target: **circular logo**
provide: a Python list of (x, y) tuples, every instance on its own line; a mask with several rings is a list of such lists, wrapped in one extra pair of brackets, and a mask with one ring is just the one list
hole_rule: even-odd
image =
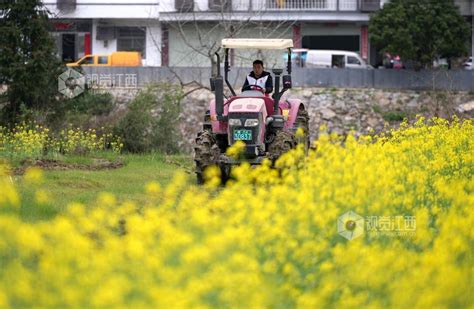
[(338, 233), (342, 236), (349, 240), (351, 240), (362, 235), (364, 232), (364, 218), (352, 211), (350, 211), (338, 217), (337, 229), (338, 227)]
[(75, 70), (69, 68), (58, 77), (58, 91), (65, 96), (69, 98), (75, 97), (79, 95), (84, 91), (85, 87), (85, 76), (79, 72)]

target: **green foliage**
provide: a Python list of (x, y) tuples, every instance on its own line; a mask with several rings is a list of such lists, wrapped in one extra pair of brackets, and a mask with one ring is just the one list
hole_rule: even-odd
[(380, 106), (378, 105), (373, 105), (372, 108), (373, 112), (377, 113), (381, 113), (382, 111)]
[(387, 112), (383, 113), (383, 119), (390, 122), (400, 122), (407, 118), (407, 114), (405, 112), (399, 111), (389, 111), (391, 112)]
[(470, 34), (470, 26), (460, 14), (453, 0), (392, 0), (384, 5), (382, 9), (372, 15), (369, 26), (370, 40), (382, 51), (400, 55), (402, 59), (413, 61), (416, 68), (431, 67), (434, 60), (440, 57), (455, 57), (464, 56), (467, 52), (467, 44)]
[(124, 149), (133, 152), (147, 152), (153, 150), (157, 150), (166, 153), (177, 153), (179, 150), (179, 142), (181, 139), (178, 126), (178, 120), (181, 109), (180, 104), (182, 96), (182, 90), (180, 87), (166, 83), (163, 84), (151, 85), (146, 89), (140, 92), (136, 98), (131, 103), (129, 107), (129, 111), (116, 127), (115, 133), (121, 137), (124, 145)]
[(0, 5), (4, 15), (0, 20), (0, 82), (9, 86), (5, 95), (8, 105), (3, 111), (4, 119), (11, 124), (18, 120), (21, 112), (20, 108), (23, 104), (24, 109), (41, 109), (54, 101), (57, 91), (57, 78), (60, 73), (60, 64), (57, 58), (54, 41), (49, 32), (51, 25), (48, 19), (48, 14), (41, 1), (37, 0), (24, 0), (20, 1), (9, 1)]
[(70, 100), (65, 102), (68, 106), (68, 110), (79, 113), (85, 113), (91, 115), (97, 116), (107, 114), (111, 112), (114, 105), (113, 100), (113, 96), (109, 93), (96, 93), (89, 91), (87, 91), (82, 94)]

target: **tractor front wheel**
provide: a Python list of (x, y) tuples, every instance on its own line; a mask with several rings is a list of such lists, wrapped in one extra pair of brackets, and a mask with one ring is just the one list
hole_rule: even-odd
[(197, 181), (199, 184), (203, 184), (205, 180), (204, 177), (204, 172), (206, 168), (213, 165), (217, 165), (220, 154), (219, 148), (215, 139), (209, 131), (206, 130), (199, 132), (197, 137), (195, 141), (194, 152), (194, 159), (196, 166), (195, 173), (196, 171)]
[(296, 147), (297, 143), (294, 134), (287, 131), (280, 130), (276, 132), (272, 142), (268, 145), (268, 151), (270, 159), (274, 162), (282, 155), (287, 152)]
[(304, 108), (303, 106), (300, 106), (300, 109), (298, 111), (295, 123), (294, 124), (293, 130), (296, 134), (297, 130), (301, 128), (303, 131), (303, 135), (297, 137), (298, 143), (304, 143), (306, 151), (310, 148), (310, 144), (309, 123), (309, 117), (308, 113)]

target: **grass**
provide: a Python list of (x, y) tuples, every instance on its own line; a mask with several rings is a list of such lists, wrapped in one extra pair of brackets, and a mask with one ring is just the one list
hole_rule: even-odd
[(373, 105), (372, 108), (373, 112), (381, 114), (379, 113), (382, 113), (382, 110), (380, 106), (378, 105)]
[(383, 119), (389, 122), (400, 122), (404, 120), (407, 116), (408, 115), (404, 112), (400, 111), (391, 111), (383, 113)]
[[(43, 183), (38, 186), (28, 185), (22, 181), (23, 176), (19, 175), (14, 177), (14, 181), (17, 183), (20, 193), (23, 198), (21, 212), (23, 218), (27, 220), (47, 219), (64, 210), (70, 202), (79, 202), (89, 205), (93, 204), (101, 192), (113, 193), (119, 202), (130, 201), (140, 204), (146, 200), (144, 188), (147, 183), (154, 181), (165, 187), (177, 170), (184, 170), (189, 172), (192, 168), (192, 161), (190, 157), (181, 155), (168, 156), (156, 154), (129, 154), (120, 156), (119, 159), (124, 163), (123, 167), (114, 169), (92, 170), (71, 169), (63, 170), (44, 170)], [(39, 207), (35, 200), (35, 193), (39, 188), (48, 192), (51, 198), (51, 202)], [(65, 156), (60, 162), (75, 164), (89, 164), (94, 158), (77, 156)], [(113, 161), (114, 157), (106, 156), (100, 158)]]

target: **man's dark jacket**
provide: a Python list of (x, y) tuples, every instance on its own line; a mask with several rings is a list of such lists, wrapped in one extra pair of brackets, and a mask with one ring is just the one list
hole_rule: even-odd
[(265, 89), (265, 93), (271, 93), (273, 90), (273, 82), (271, 74), (269, 72), (263, 71), (260, 77), (258, 78), (255, 77), (255, 73), (253, 71), (248, 75), (247, 75), (246, 79), (242, 88), (242, 91), (246, 90), (250, 90), (245, 86), (254, 85), (258, 85)]

